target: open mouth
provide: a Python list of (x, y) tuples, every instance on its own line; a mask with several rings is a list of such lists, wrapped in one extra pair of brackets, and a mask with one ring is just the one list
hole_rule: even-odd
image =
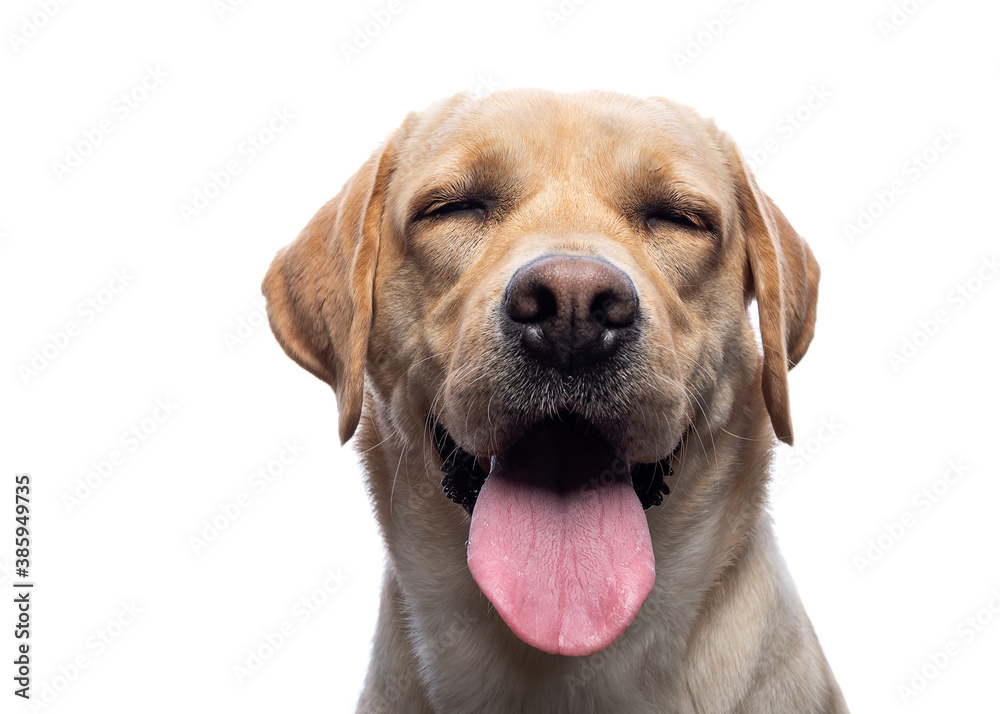
[[(458, 447), (446, 429), (435, 418), (434, 422), (434, 441), (443, 463), (441, 470), (445, 475), (441, 482), (447, 498), (462, 506), (472, 516), (479, 493), (489, 473), (493, 456), (475, 456)], [(616, 462), (611, 465), (617, 470), (627, 469), (631, 475), (631, 483), (643, 509), (661, 505), (664, 496), (669, 494), (669, 488), (664, 479), (674, 475), (672, 463), (686, 440), (686, 432), (670, 454), (661, 460), (651, 463), (629, 462), (621, 456), (616, 456)], [(602, 439), (599, 435), (594, 434), (584, 425), (580, 432), (580, 437)]]
[(468, 564), (474, 579), (514, 633), (524, 641), (550, 654), (587, 655), (609, 646), (629, 625), (652, 588), (656, 570), (644, 509), (661, 503), (667, 488), (663, 477), (672, 474), (670, 460), (683, 445), (684, 437), (670, 456), (653, 464), (630, 463), (587, 423), (570, 416), (540, 421), (505, 452), (485, 457), (462, 451), (439, 423), (435, 423), (435, 440), (444, 462), (442, 483), (447, 496), (472, 514), (468, 545)]

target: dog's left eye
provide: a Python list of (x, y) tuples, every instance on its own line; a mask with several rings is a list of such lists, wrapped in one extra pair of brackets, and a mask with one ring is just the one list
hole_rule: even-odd
[(675, 227), (691, 229), (702, 229), (707, 228), (705, 224), (699, 217), (689, 214), (668, 209), (650, 209), (644, 213), (644, 221), (650, 229), (655, 229), (660, 224), (665, 223)]

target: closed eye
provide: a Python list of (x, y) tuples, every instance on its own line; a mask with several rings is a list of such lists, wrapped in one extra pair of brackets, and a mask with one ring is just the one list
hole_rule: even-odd
[(431, 204), (418, 213), (417, 219), (447, 217), (458, 217), (464, 214), (478, 213), (482, 216), (489, 208), (483, 200), (471, 199), (466, 199), (447, 201), (441, 201)]
[(664, 224), (686, 229), (700, 230), (709, 228), (707, 222), (701, 217), (695, 214), (666, 208), (651, 208), (643, 212), (643, 218), (646, 224), (652, 231)]

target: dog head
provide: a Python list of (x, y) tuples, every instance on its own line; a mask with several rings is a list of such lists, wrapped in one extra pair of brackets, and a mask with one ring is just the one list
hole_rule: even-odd
[[(457, 473), (449, 494), (472, 514), (468, 562), (477, 581), (518, 636), (547, 651), (578, 655), (602, 648), (626, 627), (653, 583), (643, 507), (658, 502), (657, 468), (665, 472), (687, 433), (712, 434), (728, 424), (758, 388), (778, 439), (792, 443), (786, 373), (803, 357), (813, 334), (819, 270), (810, 250), (769, 198), (760, 191), (730, 138), (689, 109), (658, 99), (644, 100), (608, 93), (562, 95), (540, 91), (509, 91), (478, 98), (460, 94), (408, 119), (274, 261), (263, 283), (272, 328), (287, 354), (336, 390), (342, 442), (352, 437), (365, 407), (405, 450), (435, 445)], [(593, 561), (597, 565), (538, 564), (536, 578), (562, 582), (551, 597), (523, 583), (541, 541), (564, 553), (558, 558)], [(763, 354), (759, 351), (747, 311), (756, 298)]]

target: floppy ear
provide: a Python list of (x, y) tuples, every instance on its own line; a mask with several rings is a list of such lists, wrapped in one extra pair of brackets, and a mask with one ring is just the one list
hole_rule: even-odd
[(764, 353), (762, 383), (763, 396), (775, 433), (782, 442), (792, 445), (793, 437), (788, 395), (787, 372), (799, 362), (806, 352), (814, 333), (820, 270), (817, 262), (808, 246), (769, 197), (758, 188), (753, 176), (746, 168), (737, 150), (732, 148), (749, 270), (747, 301), (756, 296), (758, 307), (761, 338)]
[(364, 371), (372, 319), (374, 279), (377, 261), (385, 192), (394, 163), (395, 152), (391, 141), (375, 152), (335, 197), (320, 209), (295, 240), (276, 255), (263, 281), (262, 290), (266, 298), (268, 318), (273, 332), (286, 353), (300, 365), (332, 386), (336, 394), (339, 414), (339, 434), (342, 444), (352, 436), (360, 420), (363, 401)]

